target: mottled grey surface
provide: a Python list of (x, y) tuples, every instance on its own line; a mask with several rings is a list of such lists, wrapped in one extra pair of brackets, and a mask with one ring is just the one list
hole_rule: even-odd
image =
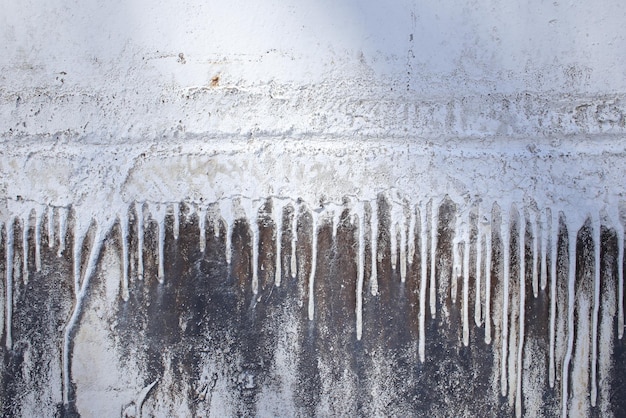
[[(438, 285), (436, 318), (426, 317), (426, 360), (421, 363), (418, 354), (418, 322), (421, 260), (419, 239), (404, 284), (391, 263), (388, 204), (382, 195), (378, 201), (378, 296), (369, 293), (369, 264), (371, 240), (367, 240), (362, 340), (356, 339), (355, 324), (358, 229), (345, 210), (334, 239), (330, 222), (319, 226), (314, 319), (309, 321), (307, 313), (312, 218), (305, 212), (298, 213), (298, 273), (294, 279), (289, 272), (292, 206), (284, 208), (282, 238), (282, 284), (274, 286), (275, 240), (270, 201), (260, 211), (259, 294), (253, 295), (251, 288), (251, 232), (245, 219), (234, 223), (231, 266), (225, 261), (224, 225), (218, 222), (219, 236), (214, 235), (215, 218), (206, 220), (207, 247), (202, 253), (198, 244), (198, 217), (181, 204), (179, 237), (175, 240), (172, 212), (166, 217), (163, 284), (158, 281), (158, 225), (146, 214), (143, 281), (138, 276), (137, 214), (131, 209), (129, 300), (124, 302), (119, 285), (122, 273), (122, 236), (117, 223), (108, 234), (75, 329), (70, 335), (71, 385), (67, 404), (62, 403), (62, 334), (73, 309), (72, 258), (73, 233), (67, 232), (66, 251), (58, 258), (56, 246), (50, 249), (45, 228), (41, 237), (41, 271), (35, 271), (34, 216), (28, 226), (28, 280), (23, 272), (22, 222), (14, 222), (14, 269), (12, 349), (3, 348), (1, 404), (4, 416), (382, 416), (509, 416), (515, 413), (510, 396), (500, 396), (498, 312), (493, 314), (493, 343), (484, 343), (484, 326), (474, 325), (474, 304), (470, 303), (470, 341), (467, 347), (462, 344), (462, 299), (451, 300), (453, 226), (457, 208), (448, 200), (440, 208), (436, 262)], [(549, 287), (532, 296), (532, 232), (529, 219), (526, 235), (526, 297), (522, 395), (525, 416), (561, 414), (561, 359), (557, 359), (556, 385), (548, 386)], [(598, 406), (583, 409), (588, 416), (623, 416), (626, 412), (625, 361), (624, 340), (617, 339), (615, 312), (605, 312), (605, 306), (614, 306), (617, 293), (616, 236), (613, 230), (602, 229), (602, 282), (600, 319), (609, 318), (611, 337), (599, 332), (599, 341), (611, 340), (610, 353), (599, 351), (600, 358), (611, 357), (609, 369), (598, 368), (600, 382), (611, 390), (599, 393)], [(593, 246), (588, 223), (577, 234), (576, 324), (593, 306)], [(562, 223), (558, 247), (558, 318), (564, 318), (567, 307), (567, 234)], [(502, 286), (502, 240), (494, 229), (491, 294), (496, 298)], [(510, 289), (518, 286), (519, 257), (512, 251)], [(583, 388), (570, 373), (570, 398), (575, 399), (575, 390), (589, 394), (589, 374)], [(0, 274), (6, 275), (6, 227), (3, 232)], [(92, 228), (82, 250), (84, 270), (94, 232)], [(517, 247), (519, 218), (512, 221), (511, 248)], [(511, 324), (517, 308), (511, 295)], [(472, 232), (472, 254), (477, 250), (475, 236)], [(589, 361), (589, 353), (572, 361)], [(472, 301), (475, 276), (470, 274)], [(573, 352), (583, 341), (577, 335)]]

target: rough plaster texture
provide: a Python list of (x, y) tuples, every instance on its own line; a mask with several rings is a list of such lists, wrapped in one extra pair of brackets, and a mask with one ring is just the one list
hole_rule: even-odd
[(0, 406), (8, 416), (510, 416), (622, 416), (626, 413), (623, 290), (626, 132), (626, 12), (619, 1), (581, 4), (554, 2), (359, 2), (79, 2), (4, 1), (0, 18), (0, 172), (2, 372)]

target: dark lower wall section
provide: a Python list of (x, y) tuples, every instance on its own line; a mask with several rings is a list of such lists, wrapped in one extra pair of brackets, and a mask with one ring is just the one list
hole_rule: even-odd
[(619, 232), (590, 220), (578, 231), (567, 230), (566, 214), (554, 214), (551, 237), (526, 210), (503, 211), (494, 204), (490, 229), (481, 228), (479, 216), (470, 215), (464, 240), (458, 235), (459, 210), (448, 198), (399, 224), (388, 199), (382, 195), (358, 214), (347, 206), (334, 217), (322, 217), (296, 204), (277, 205), (270, 198), (252, 220), (241, 217), (231, 224), (184, 203), (168, 204), (161, 224), (143, 204), (135, 205), (106, 231), (95, 223), (83, 228), (72, 209), (66, 222), (57, 209), (7, 220), (2, 231), (0, 264), (3, 326), (0, 406), (4, 416), (428, 416), (553, 416), (563, 414), (590, 416), (626, 415), (626, 352), (619, 322), (623, 301)]

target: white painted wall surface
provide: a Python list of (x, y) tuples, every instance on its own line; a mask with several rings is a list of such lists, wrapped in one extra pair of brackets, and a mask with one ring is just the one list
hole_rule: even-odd
[(123, 137), (142, 138), (183, 130), (189, 133), (264, 135), (346, 134), (368, 136), (482, 136), (496, 133), (528, 135), (624, 130), (622, 94), (626, 91), (626, 12), (621, 1), (581, 2), (540, 1), (443, 1), (439, 2), (305, 1), (154, 2), (150, 1), (3, 1), (0, 17), (0, 132), (4, 138), (16, 135), (51, 135), (57, 132), (94, 136), (114, 142)]

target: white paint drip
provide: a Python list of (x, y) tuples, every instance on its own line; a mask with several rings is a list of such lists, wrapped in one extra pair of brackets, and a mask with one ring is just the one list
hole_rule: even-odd
[(431, 316), (433, 320), (436, 315), (436, 251), (438, 236), (438, 213), (439, 207), (431, 200), (431, 261), (430, 284), (430, 293), (429, 295)]
[(455, 222), (453, 244), (452, 252), (453, 256), (452, 263), (453, 267), (453, 271), (451, 279), (451, 287), (450, 292), (452, 304), (456, 304), (458, 289), (458, 281), (461, 276), (462, 269), (460, 260), (460, 244), (462, 240), (462, 227), (461, 214), (457, 212)]
[(54, 207), (52, 206), (48, 206), (47, 211), (47, 221), (48, 219), (47, 226), (48, 242), (48, 246), (51, 250), (54, 246)]
[(296, 279), (297, 273), (297, 255), (296, 253), (298, 236), (297, 227), (298, 229), (299, 206), (298, 204), (294, 203), (293, 208), (291, 231), (292, 238), (291, 241), (291, 246), (290, 269), (292, 278)]
[(5, 289), (6, 294), (5, 309), (5, 344), (8, 351), (12, 350), (12, 322), (13, 300), (13, 268), (14, 246), (14, 219), (10, 219), (5, 225), (6, 231), (6, 243), (5, 247), (6, 255), (6, 266)]
[(135, 208), (137, 220), (137, 231), (138, 247), (137, 251), (138, 255), (137, 270), (138, 279), (142, 281), (144, 274), (144, 265), (143, 261), (144, 243), (144, 220), (143, 203), (135, 202)]
[(539, 247), (539, 225), (540, 219), (539, 214), (536, 214), (532, 224), (533, 230), (533, 245), (532, 274), (532, 278), (533, 294), (536, 299), (538, 297), (539, 285), (539, 273), (538, 269)]
[(399, 226), (395, 220), (393, 216), (390, 222), (390, 248), (391, 266), (392, 270), (396, 270), (397, 264), (397, 238)]
[(65, 208), (58, 208), (59, 226), (59, 246), (57, 254), (60, 258), (65, 250), (66, 242), (67, 220), (69, 213), (69, 209)]
[[(508, 379), (507, 383), (508, 389), (508, 405), (515, 410), (517, 376), (519, 375), (517, 365), (518, 367), (517, 359), (519, 340), (519, 306), (514, 305), (519, 301), (519, 282), (516, 287), (510, 285), (519, 279), (519, 273), (516, 278), (512, 273), (510, 266), (508, 280), (512, 283), (509, 283), (509, 305), (507, 311), (509, 316), (508, 327), (509, 340), (508, 351)], [(510, 204), (511, 211), (509, 212), (510, 228), (509, 240), (513, 238), (513, 234), (517, 235), (520, 231), (521, 224), (523, 221), (523, 217), (518, 209), (519, 205), (515, 203)], [(518, 267), (522, 267), (520, 257), (519, 244), (523, 240), (522, 236), (517, 238), (518, 248), (510, 247), (509, 254), (517, 253), (517, 257), (519, 262)], [(513, 232), (513, 226), (518, 228)]]
[(491, 222), (485, 234), (486, 259), (485, 264), (485, 344), (491, 344), (491, 270), (492, 248), (492, 233)]
[(371, 244), (371, 262), (370, 285), (370, 290), (372, 295), (375, 296), (378, 294), (377, 265), (378, 257), (378, 250), (377, 246), (378, 240), (378, 208), (377, 201), (375, 200), (370, 202), (371, 215), (370, 216)]
[(427, 259), (428, 221), (428, 208), (430, 204), (429, 202), (420, 209), (420, 219), (421, 223), (420, 232), (420, 258), (421, 265), (420, 288), (419, 330), (419, 357), (422, 364), (425, 360), (425, 328), (426, 306), (427, 277), (428, 271)]
[(160, 284), (163, 284), (165, 279), (164, 268), (164, 264), (165, 228), (165, 219), (167, 208), (165, 204), (158, 204), (154, 205), (150, 205), (149, 208), (152, 214), (153, 218), (156, 217), (158, 228), (158, 266), (157, 279)]
[(239, 199), (248, 221), (252, 237), (252, 276), (253, 274), (251, 286), (254, 295), (258, 294), (259, 284), (258, 272), (259, 268), (259, 258), (260, 236), (258, 224), (258, 215), (259, 207), (252, 199)]
[(22, 277), (24, 285), (28, 283), (29, 277), (28, 257), (29, 249), (28, 239), (30, 226), (29, 227), (30, 211), (26, 211), (28, 212), (22, 217), (22, 239), (23, 261)]
[(229, 199), (223, 199), (219, 201), (219, 207), (221, 216), (225, 223), (226, 228), (225, 247), (225, 255), (227, 264), (230, 265), (231, 261), (232, 252), (231, 251), (232, 234), (235, 220), (233, 212), (232, 201)]
[[(98, 225), (96, 233), (91, 247), (91, 251), (85, 272), (83, 278), (83, 282), (79, 284), (79, 288), (75, 295), (76, 299), (73, 311), (69, 320), (65, 327), (63, 340), (62, 353), (62, 397), (64, 405), (68, 405), (70, 401), (71, 375), (70, 348), (73, 332), (78, 321), (89, 283), (91, 277), (95, 271), (98, 258), (102, 245), (110, 226), (106, 226)], [(76, 235), (74, 240), (78, 240)], [(83, 246), (81, 241), (79, 245)]]
[(540, 231), (541, 235), (541, 291), (545, 290), (547, 286), (547, 246), (549, 230), (548, 227), (548, 212), (547, 208), (543, 217), (540, 211), (538, 215), (541, 222), (541, 227)]
[(220, 219), (219, 208), (217, 204), (212, 204), (211, 207), (211, 215), (213, 227), (213, 234), (216, 239), (220, 236)]
[(276, 244), (275, 276), (275, 286), (280, 287), (282, 279), (282, 246), (283, 224), (283, 212), (287, 202), (284, 200), (273, 198), (273, 204), (272, 211), (276, 228), (276, 236), (275, 240)]
[[(207, 209), (205, 206), (201, 206), (198, 210), (198, 215), (199, 237), (199, 248), (200, 252), (204, 253), (206, 249), (206, 231)], [(219, 230), (219, 225), (217, 221), (213, 224), (218, 226), (218, 232)]]
[(549, 384), (552, 389), (555, 383), (555, 345), (556, 334), (555, 330), (556, 324), (556, 305), (557, 265), (558, 245), (559, 223), (559, 218), (556, 210), (552, 210), (548, 216), (551, 233), (550, 239), (551, 251), (551, 272), (550, 276), (551, 280), (550, 297), (550, 335), (549, 364)]
[[(523, 358), (523, 353), (525, 326), (525, 304), (526, 300), (525, 295), (525, 236), (526, 220), (522, 211), (519, 221), (519, 277), (519, 335), (517, 359), (517, 378), (515, 404), (516, 417), (520, 418), (522, 415), (522, 392)], [(534, 258), (534, 267), (536, 267), (536, 247), (535, 245)], [(536, 273), (533, 278), (533, 283), (535, 283)], [(536, 244), (536, 235), (534, 235), (534, 241)], [(533, 223), (536, 227), (537, 222)], [(534, 274), (537, 271), (534, 268)]]
[[(7, 284), (6, 275), (6, 265), (7, 241), (6, 238), (2, 243), (2, 247), (5, 265), (4, 270), (5, 276), (4, 285), (3, 283), (4, 294), (0, 294), (0, 339), (4, 334), (5, 329), (6, 301), (6, 282)], [(0, 220), (0, 231), (3, 231), (0, 234), (0, 240), (4, 239), (2, 236), (2, 233), (6, 233), (5, 223)]]
[(501, 395), (506, 397), (507, 391), (507, 372), (508, 338), (509, 332), (508, 328), (509, 304), (509, 291), (510, 269), (510, 222), (509, 207), (503, 205), (501, 213), (501, 232), (503, 251), (503, 274), (502, 278), (503, 288), (502, 328), (502, 336), (501, 377)]
[(600, 301), (601, 275), (601, 261), (600, 256), (601, 236), (601, 226), (599, 217), (594, 215), (592, 224), (593, 228), (593, 238), (595, 263), (594, 268), (594, 285), (592, 331), (592, 347), (591, 370), (591, 403), (592, 407), (596, 407), (597, 393), (597, 372), (598, 350), (598, 318)]
[(122, 291), (122, 298), (126, 303), (129, 299), (129, 260), (130, 256), (129, 251), (129, 241), (130, 237), (129, 230), (129, 221), (127, 212), (121, 212), (119, 219), (121, 233), (122, 247), (122, 262), (123, 268), (121, 285)]
[(466, 229), (463, 248), (463, 344), (467, 347), (469, 344), (469, 287), (470, 286), (469, 281), (470, 252), (469, 234), (469, 230), (467, 227)]
[(358, 274), (356, 288), (356, 330), (357, 340), (361, 340), (363, 324), (362, 323), (363, 287), (364, 278), (365, 256), (365, 202), (361, 205), (356, 206), (357, 215), (359, 220), (359, 224), (358, 241), (359, 245), (358, 250)]
[(327, 209), (332, 212), (332, 232), (333, 240), (336, 242), (338, 228), (340, 223), (341, 215), (342, 215), (343, 207), (338, 205), (328, 205), (331, 207)]
[(563, 361), (562, 374), (562, 416), (567, 418), (567, 408), (569, 393), (568, 382), (569, 376), (569, 370), (574, 341), (574, 302), (575, 292), (576, 270), (576, 252), (577, 230), (572, 221), (568, 220), (567, 230), (568, 232), (568, 257), (569, 261), (568, 272), (568, 292), (567, 315), (567, 350)]
[(416, 207), (411, 204), (410, 211), (410, 215), (408, 235), (408, 258), (407, 262), (412, 265), (415, 255), (415, 251), (416, 229)]
[(311, 269), (310, 273), (308, 286), (309, 290), (308, 299), (308, 317), (310, 321), (314, 319), (315, 304), (314, 306), (314, 284), (317, 260), (318, 223), (318, 219), (319, 213), (314, 210), (311, 210), (312, 220), (312, 238)]
[(178, 240), (179, 236), (180, 226), (180, 204), (178, 203), (174, 203), (172, 204), (173, 216), (173, 235), (175, 240)]
[(73, 253), (74, 290), (76, 295), (80, 292), (82, 253), (82, 247), (90, 226), (91, 218), (85, 216), (81, 216), (75, 209), (74, 214), (74, 230)]
[(407, 242), (406, 219), (403, 212), (402, 217), (399, 223), (400, 233), (400, 270), (401, 282), (405, 284), (407, 272)]
[(41, 230), (43, 221), (43, 217), (45, 212), (45, 207), (41, 206), (36, 212), (35, 219), (35, 263), (36, 271), (40, 272), (42, 267), (41, 260)]
[(480, 327), (482, 323), (481, 300), (481, 285), (482, 273), (481, 269), (482, 265), (482, 256), (484, 240), (484, 233), (479, 220), (478, 225), (476, 248), (476, 257), (475, 272), (476, 276), (475, 281), (475, 293), (474, 316), (475, 326)]
[(624, 228), (620, 221), (615, 224), (616, 228), (618, 245), (618, 301), (618, 338), (622, 340), (624, 333), (624, 279)]

